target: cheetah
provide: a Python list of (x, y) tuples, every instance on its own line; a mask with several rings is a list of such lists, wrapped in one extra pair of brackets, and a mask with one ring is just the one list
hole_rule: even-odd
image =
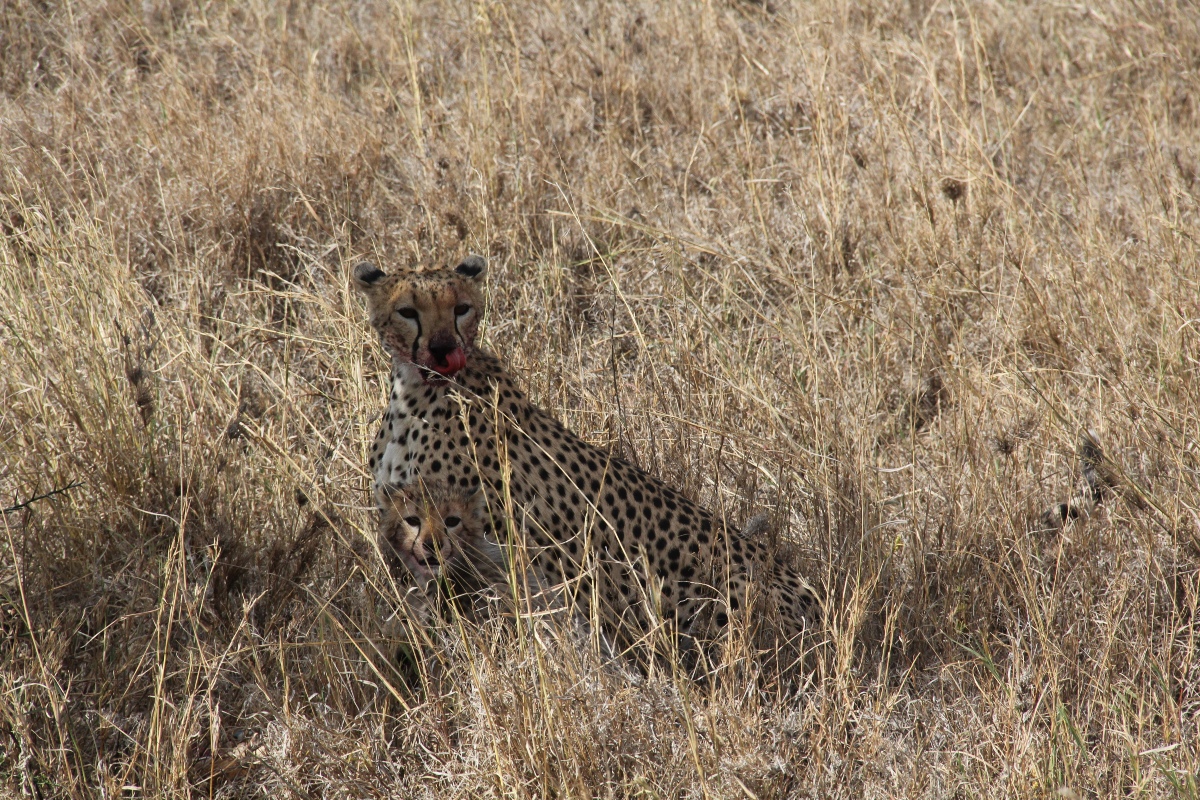
[(484, 259), (473, 255), (455, 267), (388, 274), (369, 262), (355, 266), (352, 284), (366, 296), (369, 320), (391, 360), (389, 402), (368, 457), (376, 486), (408, 485), (419, 479), (444, 481), (447, 486), (473, 491), (482, 486), (495, 538), (526, 546), (537, 573), (560, 585), (585, 608), (595, 609), (613, 641), (625, 646), (661, 621), (685, 644), (713, 641), (728, 627), (731, 614), (750, 614), (750, 584), (764, 585), (789, 635), (805, 631), (818, 608), (814, 592), (791, 566), (767, 562), (766, 547), (753, 536), (742, 536), (707, 510), (625, 460), (580, 439), (523, 394), (500, 359), (476, 345), (487, 268)]
[(499, 545), (486, 537), (486, 513), (481, 492), (477, 490), (468, 494), (463, 488), (453, 489), (443, 481), (426, 482), (419, 480), (404, 487), (381, 483), (376, 489), (376, 504), (380, 514), (379, 529), (380, 549), (393, 565), (402, 565), (423, 590), (446, 577), (469, 580), (476, 585), (498, 581), (502, 559)]

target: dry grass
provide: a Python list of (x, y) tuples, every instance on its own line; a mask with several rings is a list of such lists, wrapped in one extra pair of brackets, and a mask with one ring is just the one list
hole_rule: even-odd
[[(64, 489), (3, 514), (0, 554), (0, 793), (38, 797), (237, 796), (366, 797), (1197, 796), (1200, 767), (1200, 17), (1189, 3), (1113, 1), (1097, 7), (982, 3), (618, 3), (214, 3), (189, 0), (7, 1), (0, 16), (0, 489), (4, 507)], [(390, 265), (443, 264), (471, 250), (492, 256), (487, 342), (508, 359), (535, 398), (587, 439), (615, 446), (690, 494), (741, 519), (769, 508), (834, 603), (800, 692), (783, 698), (742, 669), (703, 689), (666, 669), (643, 678), (540, 626), (489, 621), (433, 629), (418, 658), (387, 658), (409, 627), (387, 620), (397, 599), (371, 551), (365, 450), (383, 399), (381, 354), (347, 285), (348, 265), (365, 255)], [(1059, 534), (1032, 530), (1037, 514), (1078, 479), (1073, 442), (1094, 427), (1132, 490)]]

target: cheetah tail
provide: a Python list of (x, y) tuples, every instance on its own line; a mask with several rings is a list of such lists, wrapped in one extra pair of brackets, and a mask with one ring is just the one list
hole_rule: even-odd
[(1041, 530), (1058, 530), (1071, 520), (1089, 517), (1095, 509), (1119, 484), (1119, 476), (1106, 455), (1094, 431), (1086, 430), (1081, 435), (1077, 450), (1082, 467), (1082, 481), (1075, 495), (1067, 500), (1056, 503), (1040, 516)]

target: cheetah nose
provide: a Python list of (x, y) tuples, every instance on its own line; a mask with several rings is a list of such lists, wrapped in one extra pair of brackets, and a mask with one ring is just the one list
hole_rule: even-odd
[(444, 342), (430, 343), (429, 350), (434, 360), (435, 364), (439, 367), (445, 367), (449, 366), (447, 359), (448, 355), (457, 349), (457, 344), (452, 342)]
[(420, 548), (414, 550), (414, 555), (419, 564), (427, 568), (432, 569), (438, 565), (439, 561), (437, 548), (432, 541), (427, 540), (422, 543)]

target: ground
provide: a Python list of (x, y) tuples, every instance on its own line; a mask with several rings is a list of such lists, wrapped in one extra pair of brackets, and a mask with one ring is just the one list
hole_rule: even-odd
[[(0, 793), (47, 797), (121, 796), (1196, 797), (1200, 763), (1200, 411), (1200, 18), (1188, 4), (793, 3), (238, 3), (15, 0), (0, 18), (0, 529)], [(383, 407), (386, 366), (347, 278), (354, 262), (449, 265), (472, 251), (490, 256), (485, 345), (503, 354), (532, 397), (590, 442), (611, 447), (706, 505), (743, 520), (765, 509), (805, 568), (837, 601), (796, 693), (784, 697), (742, 660), (705, 687), (664, 666), (646, 674), (607, 662), (582, 642), (499, 621), (435, 629), (392, 662), (394, 596), (370, 548), (368, 447)], [(1038, 515), (1080, 479), (1075, 444), (1093, 428), (1131, 490), (1058, 533), (1036, 531)]]

